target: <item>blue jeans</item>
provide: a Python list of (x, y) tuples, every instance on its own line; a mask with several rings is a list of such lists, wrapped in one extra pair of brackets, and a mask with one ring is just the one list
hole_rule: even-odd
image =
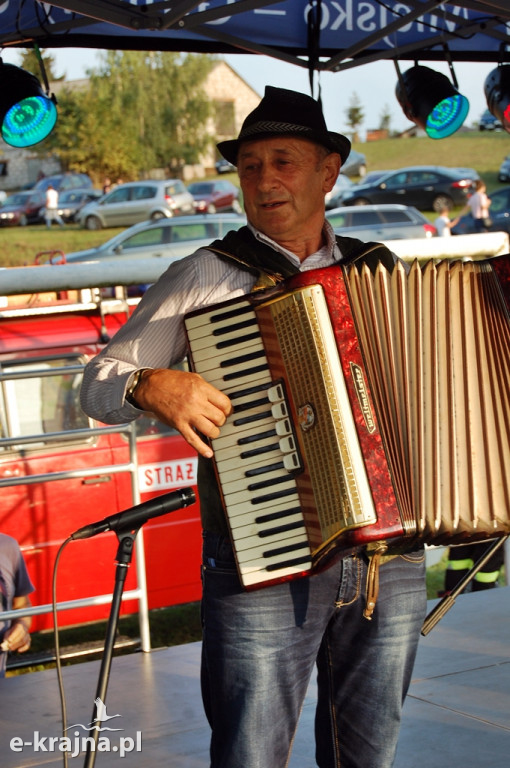
[(317, 765), (322, 768), (387, 768), (393, 764), (399, 732), (402, 706), (410, 682), (420, 631), (426, 610), (425, 563), (423, 550), (395, 558), (381, 565), (379, 595), (372, 620), (364, 618), (367, 561), (363, 555), (338, 560), (326, 570), (313, 576), (245, 593), (239, 584), (230, 542), (217, 535), (205, 533), (204, 542), (202, 615), (203, 619), (202, 684), (203, 704), (212, 729), (211, 768), (286, 768), (302, 706), (315, 663), (318, 670), (318, 698), (315, 727)]

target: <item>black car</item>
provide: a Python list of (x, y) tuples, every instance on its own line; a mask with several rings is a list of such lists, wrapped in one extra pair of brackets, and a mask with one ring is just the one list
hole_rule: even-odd
[(383, 203), (399, 203), (415, 207), (421, 210), (440, 210), (444, 207), (464, 206), (473, 191), (477, 173), (471, 169), (462, 169), (437, 166), (415, 166), (389, 172), (371, 184), (358, 184), (343, 196), (342, 205), (361, 205)]
[[(510, 186), (487, 193), (491, 201), (489, 211), (489, 215), (492, 223), (488, 231), (500, 231), (510, 233)], [(474, 221), (470, 213), (461, 218), (452, 230), (452, 234), (471, 234), (476, 232)]]

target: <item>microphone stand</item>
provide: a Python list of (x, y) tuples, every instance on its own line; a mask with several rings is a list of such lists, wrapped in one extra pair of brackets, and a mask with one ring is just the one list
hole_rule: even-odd
[(453, 605), (457, 596), (460, 594), (492, 556), (509, 538), (510, 534), (507, 534), (495, 541), (486, 551), (475, 564), (471, 570), (462, 578), (451, 592), (443, 597), (429, 613), (424, 621), (421, 632), (422, 636), (426, 636), (449, 610)]
[[(101, 664), (96, 692), (96, 699), (99, 698), (106, 705), (106, 693), (108, 685), (113, 654), (114, 645), (120, 611), (122, 596), (129, 566), (131, 562), (134, 544), (139, 528), (135, 530), (117, 530), (116, 534), (119, 542), (116, 558), (117, 564), (113, 597), (107, 626), (104, 650)], [(97, 705), (93, 711), (92, 722), (93, 736), (87, 740), (87, 750), (85, 758), (84, 768), (93, 768), (95, 761), (101, 723), (102, 721), (96, 717)], [(93, 739), (93, 748), (90, 740)]]

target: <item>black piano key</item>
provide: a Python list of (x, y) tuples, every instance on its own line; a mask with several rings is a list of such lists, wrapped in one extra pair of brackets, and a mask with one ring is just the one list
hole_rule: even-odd
[(301, 512), (301, 507), (293, 507), (286, 509), (268, 513), (263, 515), (257, 516), (254, 521), (258, 525), (262, 525), (268, 522), (275, 520), (281, 519), (285, 517), (294, 515)]
[(276, 526), (272, 528), (265, 529), (258, 532), (258, 536), (261, 538), (277, 535), (291, 531), (305, 528), (303, 520), (292, 523), (286, 524), (280, 526)]
[(282, 461), (278, 461), (268, 465), (259, 466), (246, 471), (245, 473), (245, 477), (253, 477), (270, 472), (282, 469), (285, 469), (284, 463)]
[[(244, 389), (232, 392), (229, 393), (229, 397), (232, 401), (238, 398), (245, 397), (258, 393), (262, 391), (267, 391), (275, 382), (269, 381), (267, 382), (263, 382), (253, 386), (249, 387), (245, 387)], [(265, 399), (268, 401), (268, 398)]]
[[(226, 309), (223, 311), (219, 310), (216, 314), (211, 314), (209, 322), (212, 324), (219, 323), (223, 323), (234, 318), (240, 317), (244, 314), (253, 313), (253, 310), (251, 306), (244, 304), (245, 305), (237, 306), (232, 308)], [(229, 327), (227, 323), (227, 329)]]
[(280, 450), (279, 442), (277, 442), (266, 446), (262, 446), (258, 448), (255, 448), (249, 451), (242, 451), (240, 454), (240, 459), (249, 459), (265, 453)]
[(286, 560), (273, 564), (267, 565), (265, 568), (266, 571), (270, 572), (298, 565), (310, 565), (311, 560), (310, 555), (304, 555), (304, 556), (297, 558)]
[(272, 437), (276, 437), (277, 433), (275, 429), (270, 429), (263, 432), (251, 434), (237, 440), (237, 445), (246, 445), (255, 442), (259, 440), (266, 439)]
[[(263, 557), (267, 558), (272, 557), (276, 557), (303, 549), (309, 549), (309, 545), (307, 541), (296, 544), (291, 544), (283, 546), (268, 550), (263, 553)], [(280, 565), (277, 567), (281, 567)]]
[(254, 352), (248, 353), (244, 355), (238, 355), (234, 357), (226, 359), (221, 361), (219, 365), (220, 368), (227, 368), (231, 366), (249, 362), (262, 358), (265, 358), (265, 353), (262, 349)]
[(276, 485), (289, 482), (289, 477), (291, 477), (287, 474), (265, 480), (255, 483), (249, 484), (245, 487), (247, 491), (253, 492)]
[(270, 493), (255, 497), (250, 500), (250, 504), (255, 505), (259, 504), (266, 503), (277, 500), (296, 493), (296, 489), (294, 485), (293, 487), (276, 492)]
[[(231, 423), (236, 427), (240, 427), (247, 424), (254, 423), (257, 421), (263, 420), (271, 417), (271, 410), (270, 410), (254, 414), (247, 416), (241, 417), (238, 419), (234, 419)], [(234, 413), (237, 411), (234, 407)]]
[(219, 350), (223, 350), (233, 346), (239, 346), (241, 342), (242, 344), (247, 342), (261, 337), (258, 332), (253, 332), (255, 333), (245, 334), (241, 337), (237, 337), (232, 339), (220, 341), (215, 344), (215, 349)]
[(251, 368), (246, 368), (241, 371), (236, 372), (232, 373), (228, 373), (223, 376), (223, 382), (232, 381), (239, 378), (244, 377), (267, 370), (268, 370), (268, 366), (266, 362), (265, 364), (259, 366), (255, 366)]
[[(235, 414), (261, 406), (269, 403), (269, 399), (267, 397), (263, 398), (260, 398), (257, 400), (250, 401), (242, 404), (238, 404), (233, 406), (233, 413)], [(229, 395), (231, 401), (233, 396)]]

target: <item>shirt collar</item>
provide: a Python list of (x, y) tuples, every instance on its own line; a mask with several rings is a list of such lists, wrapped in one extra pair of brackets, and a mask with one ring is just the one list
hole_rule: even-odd
[(275, 250), (286, 257), (289, 261), (303, 269), (304, 265), (308, 268), (319, 262), (323, 265), (325, 262), (332, 263), (342, 258), (341, 252), (337, 245), (335, 235), (331, 224), (325, 219), (322, 231), (325, 237), (326, 243), (318, 251), (308, 256), (302, 263), (295, 254), (281, 246), (256, 228), (248, 222), (247, 226), (258, 240), (270, 246)]

